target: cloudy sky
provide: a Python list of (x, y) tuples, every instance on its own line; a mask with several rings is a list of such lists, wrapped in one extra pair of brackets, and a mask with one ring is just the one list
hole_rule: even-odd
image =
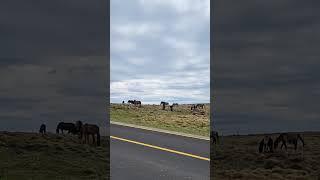
[(144, 103), (153, 103), (157, 104), (161, 101), (165, 101), (182, 103), (203, 102), (209, 102), (210, 66), (210, 4), (210, 0), (200, 0), (196, 1), (190, 0), (131, 0), (124, 3), (121, 1), (111, 0), (111, 19), (110, 36), (111, 40), (110, 44), (111, 60), (111, 85), (110, 83), (111, 102), (118, 103), (124, 100), (133, 99), (141, 100)]
[(107, 80), (107, 46), (107, 36), (108, 32), (107, 21), (107, 6), (104, 0), (89, 1), (83, 0), (32, 1), (14, 0), (5, 0), (0, 2), (0, 82), (0, 131), (37, 131), (42, 123), (46, 123), (48, 131), (55, 131), (56, 126), (59, 121), (72, 122), (78, 120), (99, 125), (102, 130), (106, 130), (107, 118), (106, 114)]
[(275, 0), (267, 1), (246, 1), (225, 0), (214, 2), (214, 46), (212, 75), (213, 87), (213, 94), (215, 98), (214, 108), (213, 127), (225, 133), (253, 133), (295, 131), (311, 131), (320, 130), (320, 113), (319, 109), (320, 95), (320, 53), (319, 49), (320, 35), (320, 2), (313, 0), (307, 1), (289, 0), (279, 1)]

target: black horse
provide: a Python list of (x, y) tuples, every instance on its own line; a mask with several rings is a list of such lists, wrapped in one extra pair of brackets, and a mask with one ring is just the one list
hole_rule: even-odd
[(175, 106), (178, 106), (178, 103), (174, 103), (171, 105)]
[(281, 133), (277, 139), (275, 140), (274, 144), (274, 148), (277, 149), (279, 143), (282, 142), (281, 149), (282, 149), (284, 145), (285, 148), (287, 152), (287, 142), (288, 144), (292, 144), (294, 145), (294, 149), (297, 150), (298, 141), (299, 139), (302, 143), (303, 147), (305, 146), (305, 143), (303, 139), (299, 133)]
[(63, 130), (67, 130), (69, 135), (70, 133), (74, 134), (77, 134), (78, 132), (75, 124), (73, 123), (67, 123), (61, 122), (57, 125), (56, 132), (58, 135), (60, 130), (63, 135)]
[(162, 104), (166, 105), (170, 105), (169, 104), (168, 102), (161, 101), (160, 105), (164, 105)]
[(43, 135), (46, 134), (46, 126), (47, 125), (43, 124), (40, 126), (39, 133)]
[(165, 110), (165, 106), (170, 104), (167, 102), (161, 101), (160, 105), (162, 105), (162, 110)]
[(266, 152), (274, 153), (273, 152), (273, 139), (270, 137), (266, 135), (260, 142), (259, 145), (259, 153)]
[(140, 102), (142, 101), (132, 100), (128, 100), (128, 103), (136, 105), (138, 105), (140, 108), (142, 103)]
[(214, 131), (211, 131), (210, 136), (211, 141), (212, 139), (213, 144), (217, 144), (219, 141), (219, 137), (218, 132)]

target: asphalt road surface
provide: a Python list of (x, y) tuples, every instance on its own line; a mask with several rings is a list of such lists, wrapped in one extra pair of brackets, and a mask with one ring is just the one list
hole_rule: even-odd
[(110, 147), (111, 153), (111, 180), (118, 180), (137, 179), (142, 180), (162, 180), (160, 179), (169, 180), (190, 179), (201, 180), (205, 180), (209, 179), (210, 165), (209, 156), (210, 152), (209, 141), (173, 135), (151, 131), (111, 124), (111, 143)]

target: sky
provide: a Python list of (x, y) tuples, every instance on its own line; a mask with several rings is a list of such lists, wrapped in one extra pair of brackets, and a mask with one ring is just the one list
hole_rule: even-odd
[(194, 103), (198, 102), (207, 103), (210, 99), (210, 19), (210, 0), (200, 0), (196, 1), (188, 0), (130, 0), (123, 4), (123, 1), (111, 0), (110, 49), (110, 56), (111, 60), (110, 69), (111, 73), (110, 78), (110, 101), (114, 103), (126, 102), (130, 99), (141, 100), (143, 104), (158, 104), (162, 101), (166, 101), (170, 103)]
[(215, 98), (213, 106), (213, 128), (225, 134), (236, 134), (238, 130), (239, 134), (256, 133), (296, 131), (320, 131), (320, 113), (319, 109), (320, 95), (320, 63), (319, 59), (320, 25), (320, 2), (313, 0), (306, 1), (290, 0), (251, 1), (247, 0), (241, 1), (225, 0), (214, 2), (213, 52), (212, 77), (213, 84), (212, 93)]
[(0, 8), (0, 95), (0, 131), (38, 131), (41, 124), (46, 123), (48, 131), (54, 131), (58, 122), (74, 122), (78, 120), (89, 123), (99, 125), (102, 134), (107, 132), (106, 98), (107, 94), (107, 61), (107, 36), (108, 32), (107, 21), (107, 6), (104, 0), (89, 1), (83, 0), (58, 0), (54, 1), (46, 0), (42, 1), (2, 0)]

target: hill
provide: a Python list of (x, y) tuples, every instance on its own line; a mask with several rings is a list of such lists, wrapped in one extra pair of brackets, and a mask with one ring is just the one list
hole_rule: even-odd
[(0, 179), (16, 180), (27, 179), (39, 180), (62, 179), (74, 180), (89, 179), (109, 179), (109, 151), (109, 141), (106, 137), (102, 137), (100, 147), (95, 147), (92, 145), (80, 144), (77, 136), (49, 134), (42, 136), (40, 134), (17, 132), (0, 132)]
[(205, 136), (209, 136), (210, 122), (209, 124), (210, 110), (210, 105), (206, 103), (204, 109), (198, 109), (204, 113), (204, 115), (198, 114), (193, 114), (191, 110), (191, 105), (182, 104), (173, 108), (173, 111), (171, 111), (168, 105), (165, 110), (162, 110), (162, 106), (158, 105), (143, 105), (140, 108), (136, 106), (127, 104), (111, 104), (110, 115), (112, 121), (122, 122), (127, 123), (144, 126), (163, 129), (168, 130)]

